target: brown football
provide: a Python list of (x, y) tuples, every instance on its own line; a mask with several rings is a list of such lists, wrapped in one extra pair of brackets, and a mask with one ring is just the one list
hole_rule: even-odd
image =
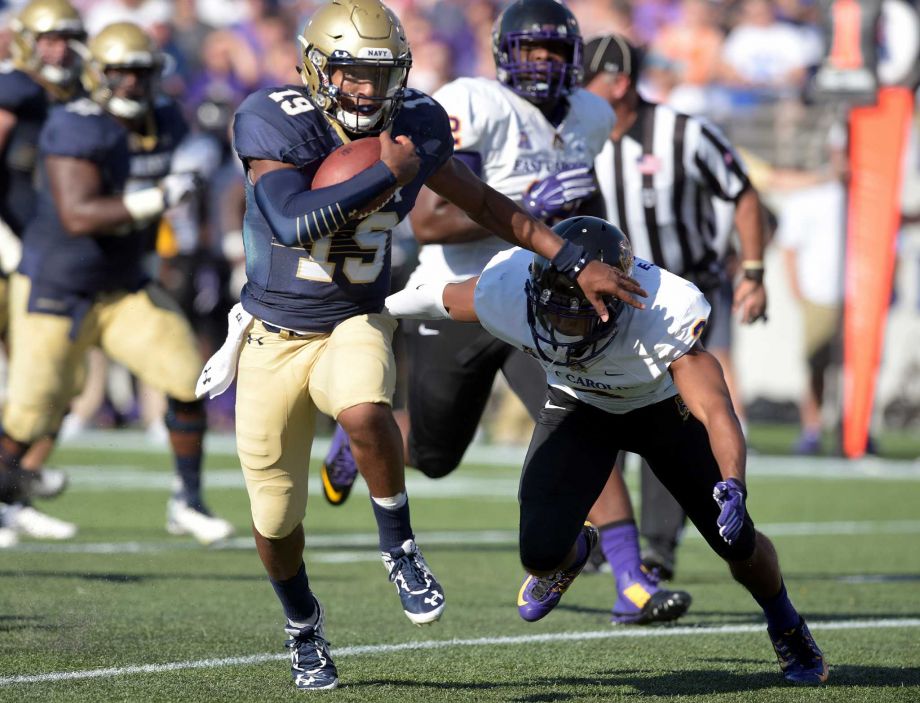
[[(365, 137), (340, 146), (331, 152), (320, 165), (312, 180), (312, 189), (331, 186), (345, 181), (375, 164), (380, 158), (381, 145), (378, 137)], [(365, 217), (379, 209), (389, 201), (395, 192), (396, 187), (389, 189), (363, 207), (356, 217)]]

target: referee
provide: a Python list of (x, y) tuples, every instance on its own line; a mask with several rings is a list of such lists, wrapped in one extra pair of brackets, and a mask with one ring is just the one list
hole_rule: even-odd
[[(702, 341), (730, 373), (731, 318), (734, 310), (745, 324), (765, 317), (767, 299), (763, 281), (764, 234), (760, 201), (737, 154), (714, 124), (640, 98), (636, 86), (641, 66), (641, 52), (619, 35), (606, 35), (587, 42), (583, 55), (584, 87), (607, 101), (616, 111), (617, 122), (594, 166), (605, 203), (608, 220), (618, 225), (631, 241), (635, 254), (695, 283), (713, 307)], [(643, 563), (667, 579), (673, 575), (675, 550), (685, 517), (679, 506), (646, 466), (642, 466), (641, 533), (644, 539)], [(732, 219), (740, 240), (742, 277), (734, 289), (725, 262)]]

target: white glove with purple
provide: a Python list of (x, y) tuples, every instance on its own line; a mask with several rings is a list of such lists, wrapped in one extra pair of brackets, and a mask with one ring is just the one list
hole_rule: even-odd
[(732, 478), (715, 483), (713, 497), (721, 509), (720, 514), (716, 521), (719, 528), (719, 533), (723, 540), (731, 546), (738, 537), (743, 525), (746, 512), (745, 502), (746, 496), (746, 489), (743, 483), (737, 479)]
[(578, 167), (550, 175), (544, 179), (533, 184), (523, 196), (522, 207), (535, 218), (545, 220), (557, 216), (581, 200), (597, 192), (597, 184), (589, 167)]

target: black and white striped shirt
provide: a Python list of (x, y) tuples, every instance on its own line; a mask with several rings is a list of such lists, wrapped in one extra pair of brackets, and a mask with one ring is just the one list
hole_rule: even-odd
[(704, 120), (679, 113), (666, 106), (640, 101), (636, 122), (618, 141), (609, 140), (595, 162), (596, 173), (607, 211), (607, 219), (619, 226), (630, 240), (635, 254), (679, 275), (710, 270), (726, 253), (734, 204), (750, 183), (743, 163), (718, 128)]

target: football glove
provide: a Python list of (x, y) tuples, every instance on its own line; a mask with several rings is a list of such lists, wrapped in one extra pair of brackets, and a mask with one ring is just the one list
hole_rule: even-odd
[(524, 195), (522, 205), (525, 210), (535, 218), (542, 220), (557, 216), (567, 208), (573, 205), (578, 201), (595, 193), (597, 189), (596, 180), (588, 167), (579, 167), (550, 175), (544, 179), (533, 184)]
[(185, 172), (183, 173), (173, 173), (166, 176), (159, 181), (158, 186), (163, 193), (165, 206), (167, 210), (172, 208), (186, 201), (196, 193), (204, 183), (196, 172)]
[(746, 496), (746, 489), (743, 483), (737, 479), (731, 478), (725, 481), (717, 482), (714, 487), (713, 496), (721, 510), (716, 522), (719, 528), (719, 533), (723, 540), (730, 545), (738, 538), (743, 525), (746, 512), (745, 502)]

